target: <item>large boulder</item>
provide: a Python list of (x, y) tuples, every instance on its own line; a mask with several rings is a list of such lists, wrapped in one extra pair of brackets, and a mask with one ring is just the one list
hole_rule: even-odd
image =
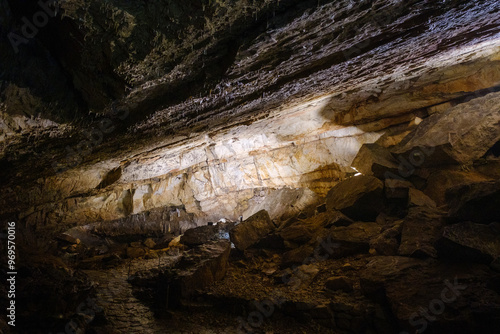
[(351, 166), (364, 175), (374, 176), (380, 179), (391, 178), (392, 175), (398, 175), (398, 162), (391, 154), (388, 149), (374, 143), (372, 144), (364, 144), (360, 149)]
[(261, 210), (237, 225), (230, 231), (230, 238), (237, 249), (244, 250), (255, 244), (275, 230), (276, 228), (271, 220), (267, 211)]
[(479, 159), (496, 143), (500, 140), (500, 112), (500, 93), (496, 92), (458, 105), (442, 113), (434, 114), (427, 118), (396, 147), (392, 151), (399, 159), (412, 168), (454, 164), (468, 164)]
[(435, 201), (438, 206), (447, 205), (446, 194), (449, 189), (459, 186), (481, 182), (490, 181), (490, 178), (474, 171), (466, 171), (447, 168), (449, 169), (439, 169), (432, 172), (428, 177), (426, 186), (423, 190), (424, 193)]
[(493, 289), (497, 286), (491, 278), (496, 274), (485, 265), (467, 263), (462, 265), (442, 263), (432, 260), (422, 260), (404, 257), (379, 256), (372, 259), (360, 273), (360, 285), (363, 292), (367, 297), (390, 308), (396, 321), (404, 332), (412, 333), (421, 332), (436, 334), (441, 333), (495, 333), (500, 325), (500, 295)]
[(368, 221), (374, 221), (376, 217), (384, 207), (383, 196), (383, 191), (384, 185), (380, 180), (372, 176), (355, 176), (341, 182), (333, 187), (328, 193), (326, 197), (327, 210), (337, 210), (355, 220)]
[(370, 248), (370, 242), (381, 232), (381, 227), (376, 223), (357, 222), (348, 226), (332, 227), (329, 233), (328, 237), (335, 246), (330, 255), (333, 258), (338, 258), (359, 253), (367, 253)]
[(204, 244), (193, 249), (181, 259), (174, 270), (174, 275), (172, 281), (173, 289), (172, 293), (183, 298), (188, 298), (192, 296), (198, 291), (202, 290), (217, 281), (222, 279), (226, 274), (229, 256), (231, 247), (229, 241), (221, 240), (221, 241)]
[(428, 207), (415, 207), (410, 209), (408, 215), (404, 220), (400, 246), (398, 252), (399, 255), (415, 257), (437, 257), (437, 252), (434, 246), (436, 242), (440, 237), (445, 224), (442, 212), (436, 209)]
[(446, 194), (446, 198), (450, 209), (449, 216), (454, 221), (470, 221), (480, 223), (491, 223), (497, 221), (500, 216), (500, 181), (486, 181), (450, 188)]
[(401, 234), (403, 226), (403, 221), (399, 220), (388, 226), (383, 227), (381, 233), (374, 238), (370, 242), (370, 247), (374, 249), (379, 255), (386, 255), (390, 256), (397, 255), (398, 249), (400, 245)]
[(497, 224), (486, 225), (467, 222), (445, 227), (442, 237), (439, 241), (437, 246), (440, 256), (457, 262), (468, 261), (490, 264), (494, 260), (500, 257), (500, 230)]
[(182, 236), (180, 240), (181, 243), (187, 246), (197, 246), (206, 243), (210, 241), (214, 241), (218, 240), (218, 227), (214, 225), (206, 225), (202, 226), (187, 230)]

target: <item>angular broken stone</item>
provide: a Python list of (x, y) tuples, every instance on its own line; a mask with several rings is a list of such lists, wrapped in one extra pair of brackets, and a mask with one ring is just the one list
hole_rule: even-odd
[(410, 209), (408, 215), (404, 220), (400, 246), (398, 250), (399, 255), (415, 257), (437, 257), (437, 252), (434, 246), (435, 243), (440, 237), (445, 224), (442, 212), (436, 209), (428, 207), (415, 207)]
[(408, 204), (410, 207), (415, 206), (425, 206), (434, 208), (437, 206), (436, 205), (435, 201), (430, 198), (421, 191), (417, 189), (413, 188), (409, 188), (408, 199)]
[(147, 247), (152, 249), (153, 248), (157, 245), (156, 244), (151, 238), (147, 238), (144, 242), (144, 245)]
[(364, 144), (360, 149), (351, 166), (364, 175), (370, 176), (374, 176), (380, 179), (384, 179), (393, 174), (398, 174), (398, 162), (392, 155), (389, 150), (377, 144), (373, 143), (374, 144)]
[(176, 296), (182, 298), (188, 298), (192, 296), (198, 291), (200, 291), (217, 281), (222, 279), (225, 275), (227, 270), (227, 265), (230, 252), (230, 242), (223, 240), (204, 244), (193, 249), (181, 259), (174, 270), (174, 276), (172, 279), (172, 286), (171, 290), (172, 296)]
[(500, 256), (500, 232), (495, 229), (494, 226), (466, 222), (447, 226), (445, 227), (441, 238), (438, 243), (439, 256), (451, 260), (458, 262), (467, 261), (489, 264)]
[(230, 238), (237, 249), (244, 250), (256, 243), (276, 229), (266, 210), (261, 210), (237, 225), (230, 231)]
[(450, 209), (449, 216), (453, 221), (469, 221), (488, 224), (497, 221), (500, 216), (500, 181), (485, 181), (454, 187), (448, 190), (446, 194), (446, 198)]
[(382, 210), (384, 206), (383, 197), (383, 182), (372, 176), (355, 176), (341, 182), (333, 187), (326, 196), (326, 204), (329, 211), (337, 210), (355, 220), (370, 221), (375, 221), (376, 217)]
[(202, 226), (187, 230), (181, 238), (180, 241), (183, 244), (191, 247), (196, 246), (212, 241), (218, 240), (218, 227), (214, 225), (206, 225)]
[(403, 227), (402, 221), (396, 221), (394, 225), (384, 230), (377, 236), (370, 241), (370, 247), (374, 249), (379, 255), (383, 255), (392, 256), (397, 255), (398, 249), (400, 244), (401, 234)]
[(348, 226), (332, 227), (329, 232), (328, 237), (333, 246), (329, 251), (329, 256), (332, 258), (338, 258), (354, 254), (363, 253), (368, 253), (370, 246), (370, 241), (378, 235), (381, 229), (379, 225), (375, 223), (370, 223), (358, 222)]
[(500, 140), (500, 115), (498, 111), (500, 107), (500, 92), (489, 94), (455, 106), (442, 113), (434, 114), (427, 118), (397, 146), (391, 151), (397, 155), (399, 161), (408, 166), (409, 170), (422, 167), (470, 163), (482, 157), (494, 144)]
[(327, 280), (325, 284), (325, 288), (329, 290), (336, 291), (340, 290), (345, 292), (349, 292), (353, 291), (353, 284), (351, 280), (346, 277), (342, 276), (338, 276), (340, 277), (332, 277)]

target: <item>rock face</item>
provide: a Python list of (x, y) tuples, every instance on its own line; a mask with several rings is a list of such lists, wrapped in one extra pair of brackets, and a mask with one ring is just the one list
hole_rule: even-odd
[[(500, 21), (498, 0), (449, 1), (251, 0), (184, 1), (180, 0), (71, 0), (52, 2), (0, 0), (0, 218), (17, 223), (22, 266), (20, 300), (29, 307), (20, 307), (19, 323), (42, 325), (37, 331), (58, 332), (89, 287), (73, 279), (81, 268), (100, 268), (90, 274), (99, 279), (110, 327), (92, 328), (89, 332), (153, 333), (166, 331), (233, 333), (235, 318), (246, 332), (283, 332), (280, 315), (301, 320), (296, 332), (322, 332), (317, 325), (342, 333), (490, 333), (500, 327), (500, 261), (498, 248), (500, 125)], [(172, 319), (157, 320), (146, 303), (154, 299), (162, 305), (156, 316), (168, 318), (166, 307), (176, 307)], [(50, 301), (46, 311), (28, 301), (31, 296)], [(55, 276), (52, 281), (31, 285), (43, 272)], [(252, 316), (248, 319), (226, 316), (236, 310)], [(207, 222), (237, 222), (232, 230), (228, 225), (207, 226)], [(0, 305), (6, 304), (6, 288), (0, 285)], [(0, 243), (0, 257), (7, 255), (5, 243)], [(73, 296), (61, 303), (60, 292)], [(134, 297), (127, 279), (138, 288)], [(265, 325), (254, 326), (260, 314)], [(114, 302), (114, 289), (121, 293)]]
[(383, 184), (378, 178), (367, 176), (357, 176), (344, 181), (332, 188), (328, 193), (326, 197), (327, 209), (340, 211), (349, 217), (356, 220), (370, 221), (374, 221), (377, 215), (383, 207)]

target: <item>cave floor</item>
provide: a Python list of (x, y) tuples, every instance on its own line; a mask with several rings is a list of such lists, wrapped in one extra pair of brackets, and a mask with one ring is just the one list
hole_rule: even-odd
[[(330, 261), (321, 265), (323, 275), (315, 276), (314, 282), (304, 281), (296, 292), (297, 286), (280, 284), (276, 278), (269, 275), (269, 262), (256, 260), (231, 262), (225, 278), (200, 294), (198, 301), (194, 301), (177, 310), (156, 310), (138, 296), (128, 278), (140, 271), (154, 270), (159, 267), (164, 268), (174, 264), (180, 257), (163, 255), (159, 263), (158, 259), (134, 259), (110, 268), (95, 270), (84, 270), (96, 288), (96, 305), (102, 312), (101, 320), (97, 319), (90, 324), (89, 332), (98, 334), (139, 333), (147, 334), (180, 333), (206, 334), (215, 333), (238, 333), (239, 319), (247, 319), (248, 311), (245, 311), (245, 304), (252, 300), (266, 300), (266, 296), (272, 299), (278, 295), (288, 300), (299, 300), (320, 303), (325, 298), (320, 291), (324, 283), (322, 278), (341, 266), (351, 268), (345, 259), (340, 262)], [(281, 333), (285, 334), (306, 333), (337, 333), (314, 322), (300, 321), (276, 311), (258, 327), (246, 326), (255, 333)], [(353, 259), (355, 261), (367, 262), (364, 259)]]

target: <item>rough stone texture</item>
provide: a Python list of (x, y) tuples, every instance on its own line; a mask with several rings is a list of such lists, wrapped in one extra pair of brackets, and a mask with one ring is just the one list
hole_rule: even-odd
[(490, 181), (486, 182), (474, 183), (449, 189), (446, 196), (450, 210), (449, 214), (452, 220), (471, 221), (481, 223), (491, 223), (497, 221), (500, 216), (500, 181)]
[(327, 210), (336, 210), (340, 211), (349, 217), (355, 220), (374, 221), (376, 217), (383, 207), (383, 183), (375, 177), (369, 176), (355, 176), (339, 183), (329, 191), (326, 197)]
[[(187, 212), (195, 214), (197, 224), (225, 217), (235, 220), (246, 211), (255, 212), (248, 203), (259, 199), (253, 190), (306, 187), (322, 196), (351, 170), (349, 166), (363, 144), (377, 141), (388, 127), (413, 128), (432, 108), (433, 116), (450, 113), (450, 109), (467, 112), (473, 105), (484, 111), (494, 87), (498, 85), (498, 40), (493, 38), (498, 22), (495, 1), (433, 3), (422, 1), (403, 2), (377, 1), (373, 3), (266, 1), (263, 7), (241, 1), (218, 1), (200, 6), (178, 2), (109, 2), (68, 0), (29, 46), (39, 51), (30, 59), (25, 44), (16, 56), (6, 38), (2, 38), (2, 73), (6, 73), (1, 90), (6, 139), (2, 149), (2, 179), (7, 184), (0, 200), (3, 214), (29, 219), (31, 224), (80, 224), (118, 219), (167, 206), (184, 206)], [(2, 0), (2, 35), (19, 29), (18, 19), (34, 9)], [(103, 116), (111, 121), (111, 131), (88, 152), (78, 153), (78, 144), (87, 138), (83, 130), (97, 129)], [(18, 76), (20, 67), (36, 76)], [(69, 122), (76, 117), (85, 125)], [(35, 164), (39, 173), (29, 173)]]
[(474, 171), (465, 171), (453, 169), (439, 169), (432, 172), (428, 178), (424, 193), (434, 200), (438, 206), (446, 205), (446, 192), (451, 188), (457, 186), (475, 183), (490, 180), (490, 178), (473, 170)]
[(190, 298), (196, 291), (201, 290), (219, 280), (223, 278), (226, 273), (228, 260), (230, 252), (230, 243), (227, 241), (219, 241), (212, 243), (205, 244), (194, 249), (183, 257), (178, 264), (178, 269), (174, 271), (173, 288), (172, 295), (180, 294), (181, 298)]
[(500, 140), (500, 116), (498, 112), (500, 105), (500, 93), (492, 93), (487, 96), (472, 100), (449, 109), (446, 113), (435, 114), (426, 119), (397, 147), (392, 151), (399, 155), (415, 161), (414, 165), (418, 166), (444, 165), (453, 163), (462, 164), (470, 163), (482, 157), (494, 144)]
[(443, 213), (433, 208), (427, 207), (416, 207), (410, 209), (408, 215), (404, 220), (400, 246), (397, 254), (402, 255), (416, 257), (437, 257), (437, 252), (434, 246), (435, 242), (439, 239), (441, 232), (445, 225)]
[(383, 227), (380, 234), (370, 241), (370, 247), (374, 249), (380, 255), (393, 256), (398, 254), (398, 250), (400, 245), (401, 238), (401, 234), (403, 227), (403, 221), (397, 221), (389, 226)]
[[(433, 333), (467, 333), (480, 331), (489, 332), (495, 331), (500, 319), (496, 313), (499, 309), (500, 297), (494, 290), (494, 285), (487, 286), (484, 282), (495, 274), (483, 265), (454, 265), (432, 262), (426, 262), (421, 260), (403, 257), (374, 257), (361, 272), (361, 287), (364, 293), (372, 299), (384, 303), (388, 303), (402, 330), (409, 332), (424, 328), (421, 325), (426, 324), (426, 332)], [(421, 309), (429, 311), (432, 321), (426, 319)], [(477, 314), (483, 312), (484, 317), (479, 316), (483, 321), (477, 321)], [(442, 303), (443, 307), (438, 309)]]
[(417, 189), (413, 188), (410, 188), (408, 194), (408, 202), (409, 206), (424, 206), (436, 208), (436, 203), (430, 198), (421, 191)]
[(236, 248), (240, 250), (244, 250), (256, 243), (276, 229), (275, 226), (271, 220), (267, 211), (263, 210), (258, 212), (244, 221), (235, 226), (230, 232), (230, 237)]
[(447, 258), (456, 262), (469, 261), (489, 264), (500, 256), (500, 232), (494, 224), (490, 226), (481, 224), (467, 223), (461, 223), (445, 227), (442, 237), (439, 241), (438, 246), (439, 256)]
[(357, 155), (351, 164), (356, 170), (364, 175), (372, 176), (372, 175), (380, 179), (390, 178), (391, 175), (397, 175), (399, 162), (391, 155), (389, 150), (375, 143), (376, 144), (364, 144), (360, 149)]
[(374, 238), (379, 234), (381, 229), (379, 225), (375, 223), (367, 223), (362, 222), (358, 223), (355, 223), (345, 227), (344, 226), (338, 227), (332, 227), (328, 235), (335, 247), (331, 251), (330, 256), (336, 258), (359, 253), (364, 253), (368, 252), (370, 245), (370, 240)]
[(326, 281), (325, 288), (333, 291), (342, 290), (340, 291), (351, 292), (353, 289), (353, 285), (351, 281), (345, 277), (331, 277)]
[(188, 246), (197, 246), (206, 243), (210, 241), (216, 241), (218, 238), (218, 226), (206, 226), (202, 226), (187, 230), (182, 236), (180, 240), (181, 243)]

